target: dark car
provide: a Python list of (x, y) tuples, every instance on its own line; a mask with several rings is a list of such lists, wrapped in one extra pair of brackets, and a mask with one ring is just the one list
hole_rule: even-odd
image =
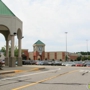
[(27, 63), (25, 61), (27, 60), (22, 60), (22, 64), (25, 65)]
[(24, 63), (24, 65), (30, 65), (30, 60), (25, 60)]
[(5, 60), (2, 60), (1, 63), (4, 64), (5, 64)]
[(85, 61), (84, 66), (89, 67), (90, 67), (90, 61), (87, 62), (86, 63)]
[(30, 61), (30, 65), (36, 65), (36, 61), (34, 60), (28, 60)]

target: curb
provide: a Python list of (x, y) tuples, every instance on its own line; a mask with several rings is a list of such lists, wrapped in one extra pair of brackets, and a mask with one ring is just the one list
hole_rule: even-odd
[(17, 73), (28, 71), (35, 71), (45, 69), (45, 67), (41, 68), (34, 68), (30, 70), (24, 70), (26, 71), (20, 70), (16, 70), (6, 71), (0, 72), (0, 75), (4, 74)]
[(41, 68), (35, 68), (27, 71), (35, 71), (45, 69), (45, 67)]
[(5, 72), (0, 72), (0, 75), (4, 74), (15, 73), (15, 71), (3, 71)]

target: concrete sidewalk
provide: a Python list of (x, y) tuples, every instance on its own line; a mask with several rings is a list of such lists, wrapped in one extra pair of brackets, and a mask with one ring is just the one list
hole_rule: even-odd
[(12, 67), (4, 66), (2, 69), (4, 70), (0, 70), (0, 75), (3, 74), (18, 73), (27, 71), (31, 72), (29, 71), (33, 71), (45, 69), (46, 68), (42, 66), (32, 65), (25, 65), (21, 66)]

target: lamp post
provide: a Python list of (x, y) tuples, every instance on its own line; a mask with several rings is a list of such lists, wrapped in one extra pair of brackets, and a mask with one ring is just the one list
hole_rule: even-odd
[(88, 59), (88, 40), (86, 40), (87, 46), (87, 61)]
[(67, 33), (69, 32), (65, 32), (66, 36), (66, 49), (65, 58), (67, 62)]

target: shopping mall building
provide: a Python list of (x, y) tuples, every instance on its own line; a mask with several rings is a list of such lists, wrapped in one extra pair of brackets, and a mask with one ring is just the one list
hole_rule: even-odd
[(49, 52), (45, 51), (45, 45), (42, 41), (38, 40), (37, 42), (33, 44), (33, 51), (32, 52), (28, 52), (28, 49), (23, 49), (23, 53), (25, 54), (26, 58), (26, 59), (37, 60), (60, 60), (65, 61), (66, 55), (67, 55), (68, 60), (76, 60), (78, 56), (78, 54), (74, 53), (67, 52), (67, 53), (64, 51), (57, 51)]

